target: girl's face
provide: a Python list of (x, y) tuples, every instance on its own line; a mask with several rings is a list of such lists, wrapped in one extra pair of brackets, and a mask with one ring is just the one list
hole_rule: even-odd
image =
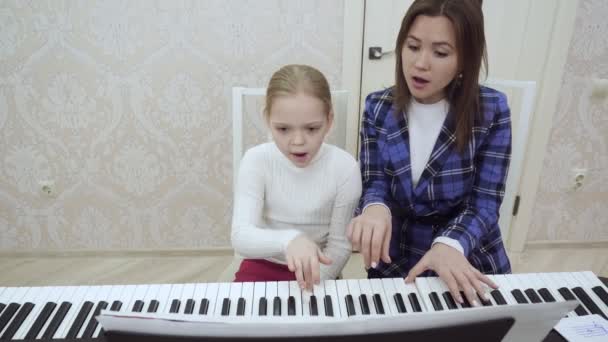
[(411, 94), (419, 103), (434, 103), (446, 97), (446, 86), (455, 78), (458, 71), (458, 54), (456, 48), (456, 42), (453, 24), (446, 16), (433, 16), (419, 15), (412, 23), (402, 50), (402, 71)]
[(279, 149), (292, 163), (298, 167), (306, 167), (318, 152), (331, 126), (333, 119), (333, 114), (326, 112), (324, 104), (320, 99), (300, 92), (296, 95), (282, 96), (276, 98), (272, 104), (268, 117), (268, 121), (272, 136)]

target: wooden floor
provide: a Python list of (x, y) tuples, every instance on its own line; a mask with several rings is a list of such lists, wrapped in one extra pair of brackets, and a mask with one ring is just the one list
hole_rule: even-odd
[[(0, 259), (0, 286), (84, 285), (113, 284), (139, 284), (231, 281), (238, 264), (231, 255), (156, 256), (150, 255), (132, 256), (86, 256), (74, 257), (66, 256), (22, 257), (3, 255)], [(510, 255), (514, 273), (537, 272), (572, 271), (592, 270), (598, 276), (608, 276), (608, 251), (605, 247), (583, 248), (543, 248), (526, 252), (520, 255)], [(343, 279), (366, 278), (360, 254), (353, 254), (343, 273)]]

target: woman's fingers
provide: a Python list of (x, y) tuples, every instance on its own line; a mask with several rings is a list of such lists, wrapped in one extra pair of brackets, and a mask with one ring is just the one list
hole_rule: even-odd
[(371, 264), (370, 264), (372, 268), (375, 268), (379, 262), (382, 249), (384, 243), (384, 239), (385, 231), (384, 227), (374, 227), (374, 228), (371, 234), (370, 259)]
[(311, 278), (309, 290), (312, 290), (313, 286), (314, 285), (319, 284), (320, 280), (320, 267), (318, 257), (311, 257), (310, 260), (310, 266)]
[(304, 287), (302, 288), (308, 289), (312, 288), (312, 283), (311, 262), (311, 258), (309, 257), (304, 259), (302, 262), (304, 279)]
[(462, 289), (468, 302), (473, 306), (480, 306), (479, 301), (476, 294), (476, 291), (469, 279), (464, 272), (460, 271), (453, 271), (453, 274), (456, 279), (458, 283), (459, 288)]
[(351, 239), (352, 247), (354, 251), (360, 251), (361, 249), (361, 225), (359, 221), (360, 220), (355, 219), (355, 221), (353, 224), (352, 234)]
[(452, 273), (448, 270), (441, 273), (438, 273), (439, 277), (445, 282), (453, 298), (459, 303), (463, 303), (463, 300), (459, 289), (458, 282)]
[(361, 239), (361, 249), (360, 251), (363, 256), (366, 269), (370, 267), (371, 259), (371, 241), (373, 229), (373, 227), (367, 226), (366, 226), (362, 228)]
[(295, 276), (298, 283), (302, 289), (305, 285), (305, 280), (303, 271), (302, 262), (299, 258), (295, 258), (294, 262), (295, 266)]

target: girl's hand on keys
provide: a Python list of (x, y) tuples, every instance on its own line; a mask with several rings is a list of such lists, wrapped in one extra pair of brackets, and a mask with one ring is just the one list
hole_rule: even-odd
[(286, 258), (289, 270), (295, 273), (296, 279), (301, 288), (304, 289), (312, 290), (314, 284), (319, 284), (320, 280), (320, 263), (327, 265), (331, 264), (332, 261), (320, 250), (316, 243), (310, 240), (305, 234), (301, 234), (289, 242), (286, 251)]

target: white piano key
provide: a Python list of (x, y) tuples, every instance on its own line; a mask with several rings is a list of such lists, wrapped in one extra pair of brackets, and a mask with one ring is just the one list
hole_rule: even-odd
[[(387, 315), (390, 311), (390, 315), (396, 315), (400, 314), (397, 305), (395, 301), (394, 296), (397, 292), (394, 284), (394, 280), (391, 278), (384, 278), (380, 279), (372, 279), (372, 281), (377, 280), (375, 281), (380, 281), (385, 293), (386, 301), (387, 305), (385, 305), (385, 311), (387, 311)], [(406, 300), (408, 299), (403, 299)]]
[(215, 307), (214, 314), (217, 318), (222, 316), (222, 310), (225, 297), (226, 298), (230, 298), (230, 291), (231, 283), (219, 283), (219, 285), (216, 299), (216, 303)]
[[(336, 289), (336, 280), (327, 280), (317, 285), (313, 285), (313, 293), (317, 301), (317, 310), (320, 316), (325, 316), (325, 300), (324, 302), (325, 294), (325, 288), (331, 285), (335, 291)], [(332, 302), (332, 306), (334, 314), (334, 317), (340, 317), (339, 310), (333, 306), (333, 300)], [(336, 291), (336, 300), (338, 300), (338, 296)]]
[[(134, 305), (138, 300), (144, 302), (144, 305), (141, 312), (145, 312), (146, 308), (145, 298), (147, 293), (150, 286), (145, 284), (141, 285), (136, 285), (134, 289), (132, 287), (118, 286), (119, 293), (118, 297), (113, 295), (111, 297), (113, 303), (116, 299), (122, 302), (121, 311), (124, 306), (128, 312), (133, 312)], [(121, 301), (123, 293), (128, 300), (125, 302)], [(109, 302), (110, 306), (113, 304)]]
[[(101, 301), (108, 301), (108, 298), (111, 291), (112, 286), (108, 285), (103, 285), (91, 291), (91, 293), (88, 300), (93, 303), (93, 307), (92, 307), (82, 325), (78, 334), (77, 333), (77, 338), (81, 338), (90, 320), (92, 319), (98, 304)], [(111, 303), (108, 303), (106, 310), (110, 308)]]
[(242, 287), (243, 283), (241, 282), (235, 282), (230, 284), (230, 295), (229, 293), (230, 305), (229, 316), (234, 317), (236, 316), (238, 300), (241, 298), (242, 294)]
[(341, 314), (341, 309), (344, 305), (343, 300), (340, 300), (338, 293), (336, 280), (326, 280), (322, 286), (320, 286), (319, 295), (317, 295), (317, 291), (315, 287), (315, 296), (317, 297), (317, 301), (319, 313), (320, 316), (326, 316), (325, 311), (325, 296), (329, 296), (331, 303), (332, 307), (333, 317), (343, 317)]
[(199, 315), (202, 300), (206, 297), (205, 296), (207, 285), (206, 283), (196, 283), (195, 286), (193, 293), (193, 298), (195, 302), (194, 308), (193, 311), (193, 315)]
[(277, 294), (278, 296), (281, 300), (281, 316), (285, 316), (284, 317), (288, 316), (288, 303), (287, 303), (289, 295), (289, 282), (287, 281), (281, 281), (277, 282)]
[[(340, 279), (335, 281), (337, 293), (337, 299), (340, 304), (339, 309), (340, 317), (345, 318), (349, 317), (346, 306), (346, 296), (350, 294), (347, 280)], [(333, 306), (334, 315), (336, 315), (337, 308)], [(353, 301), (354, 303), (354, 298)]]
[[(564, 287), (564, 283), (560, 279), (557, 273), (552, 272), (550, 273), (543, 273), (542, 276), (545, 281), (549, 285), (551, 292), (557, 301), (567, 301), (559, 292), (560, 288)], [(568, 313), (568, 317), (576, 317), (577, 315), (574, 310)]]
[[(314, 294), (314, 287), (313, 290), (302, 290), (301, 293), (301, 306), (302, 316), (306, 317), (311, 316), (310, 309), (310, 299)], [(320, 311), (318, 311), (318, 315), (321, 315)], [(317, 309), (318, 307), (318, 302), (317, 304)], [(297, 283), (296, 281), (296, 285), (297, 287)]]
[[(148, 310), (150, 305), (153, 300), (157, 300), (158, 294), (160, 292), (161, 286), (160, 284), (151, 284), (153, 285), (149, 285), (147, 289), (143, 300), (144, 302), (144, 306), (142, 310), (145, 314)], [(122, 310), (129, 310), (127, 311), (131, 313), (134, 302), (135, 301), (131, 301), (128, 308), (125, 308), (124, 303), (123, 304), (123, 308), (122, 306), (120, 312), (127, 312)], [(122, 290), (125, 291), (127, 290)]]
[[(255, 282), (254, 285), (253, 295), (252, 312), (252, 316), (255, 317), (259, 317), (259, 306), (261, 298), (266, 298), (266, 283), (264, 282)], [(268, 310), (271, 304), (267, 302), (267, 306), (266, 315), (267, 316), (270, 314)]]
[(595, 286), (589, 283), (585, 275), (581, 272), (573, 272), (569, 274), (572, 275), (571, 276), (587, 294), (605, 316), (608, 317), (608, 307), (595, 293), (592, 289)]
[(185, 313), (186, 308), (188, 300), (190, 299), (194, 300), (194, 294), (195, 284), (191, 283), (187, 283), (189, 284), (184, 284), (182, 291), (182, 293), (180, 298), (181, 304), (178, 313), (183, 314)]
[[(429, 295), (433, 290), (425, 277), (417, 277), (415, 281), (416, 286), (420, 291), (419, 302), (424, 302), (426, 307), (427, 311), (431, 311), (433, 312), (437, 311), (433, 305)], [(409, 307), (408, 310), (409, 312)]]
[(218, 297), (219, 288), (221, 283), (208, 283), (207, 285), (207, 289), (205, 294), (205, 298), (208, 299), (209, 303), (208, 311), (207, 315), (211, 316), (215, 315), (216, 307), (217, 306), (219, 306), (220, 313), (221, 311), (221, 305), (222, 305), (221, 301)]
[(41, 339), (44, 333), (47, 329), (54, 317), (57, 313), (59, 308), (64, 301), (68, 301), (64, 299), (68, 291), (70, 295), (76, 290), (76, 286), (58, 286), (52, 293), (49, 297), (47, 301), (56, 303), (56, 305), (43, 326), (37, 335), (36, 339)]
[(265, 295), (267, 303), (267, 316), (273, 316), (274, 310), (274, 298), (278, 296), (277, 287), (277, 283), (276, 281), (266, 282), (266, 291)]
[[(367, 279), (358, 279), (358, 286), (360, 290), (361, 295), (365, 295), (367, 300), (369, 309), (370, 315), (377, 315), (379, 314), (376, 309), (375, 307), (374, 300), (374, 291), (372, 290), (372, 286), (369, 280)], [(384, 303), (382, 303), (383, 305), (384, 307)]]
[[(382, 304), (384, 311), (384, 315), (389, 316), (393, 314), (392, 308), (390, 306), (390, 302), (382, 282), (380, 278), (368, 279), (373, 295), (377, 294), (381, 297)], [(373, 297), (372, 299), (372, 306), (373, 304)], [(378, 310), (375, 311), (378, 313)], [(374, 308), (375, 310), (375, 305)]]
[(511, 292), (512, 288), (511, 288), (510, 283), (507, 279), (507, 277), (511, 275), (497, 274), (499, 275), (494, 275), (492, 276), (492, 280), (499, 285), (499, 290), (502, 295), (505, 299), (508, 305), (516, 305), (517, 303)]
[[(129, 303), (125, 303), (121, 301), (121, 295), (125, 287), (124, 285), (113, 285), (110, 289), (106, 299), (104, 300), (108, 303), (105, 310), (109, 312), (112, 306), (115, 301), (120, 301), (122, 304), (118, 312), (119, 312), (125, 307), (129, 308), (128, 309), (130, 313), (133, 308), (129, 307)], [(102, 330), (101, 324), (98, 324), (95, 330), (92, 335), (93, 339), (94, 338), (98, 337)], [(138, 285), (137, 288), (139, 289), (143, 287), (144, 291), (144, 295), (147, 285)], [(143, 294), (142, 296), (139, 298), (143, 298)], [(142, 308), (142, 312), (146, 312), (143, 310)]]
[[(178, 300), (179, 301), (181, 297), (183, 286), (183, 284), (172, 284), (165, 308), (164, 313), (171, 313), (171, 307), (173, 306), (173, 302), (174, 300)], [(182, 308), (183, 303), (180, 302), (179, 304), (178, 313), (181, 306)]]
[(66, 301), (72, 304), (70, 308), (58, 328), (53, 337), (55, 339), (64, 339), (72, 325), (74, 320), (77, 316), (79, 312), (84, 301), (85, 296), (91, 287), (92, 286), (75, 286), (75, 291), (72, 293), (66, 292), (63, 300), (61, 301)]
[(157, 301), (158, 300), (159, 304), (157, 312), (160, 313), (164, 313), (169, 311), (170, 303), (170, 297), (172, 286), (171, 284), (161, 284), (158, 292), (156, 296)]
[[(35, 300), (37, 295), (37, 288), (19, 287), (23, 291), (22, 295), (17, 292), (14, 297), (14, 302), (20, 305), (19, 309), (15, 312), (9, 321), (5, 326), (0, 332), (0, 337), (5, 332), (15, 319), (19, 311), (25, 303), (29, 302), (35, 304)], [(31, 316), (31, 311), (30, 314)]]
[(244, 282), (242, 286), (242, 296), (245, 300), (245, 305), (244, 316), (247, 317), (251, 317), (252, 315), (252, 311), (254, 300), (254, 283), (252, 282)]
[(35, 306), (30, 313), (18, 330), (12, 339), (18, 340), (19, 339), (24, 339), (25, 336), (30, 329), (47, 302), (49, 301), (48, 299), (53, 297), (55, 291), (57, 291), (57, 287), (48, 286), (39, 288), (34, 292), (38, 292), (34, 301)]
[[(348, 284), (348, 288), (349, 292), (352, 297), (355, 310), (357, 316), (361, 316), (362, 314), (362, 309), (360, 299), (361, 293), (359, 285), (358, 279), (349, 279), (347, 280), (346, 280)], [(368, 303), (369, 305), (369, 300)]]
[(422, 312), (433, 311), (432, 306), (429, 308), (427, 303), (423, 297), (426, 297), (430, 302), (430, 298), (428, 296), (428, 285), (426, 288), (426, 294), (424, 294), (422, 290), (417, 287), (417, 283), (405, 283), (404, 278), (393, 278), (393, 282), (397, 291), (402, 295), (405, 306), (408, 313), (414, 312), (414, 310), (409, 297), (410, 294), (415, 294), (416, 296)]
[(303, 316), (303, 311), (302, 300), (303, 292), (307, 292), (310, 293), (310, 291), (308, 290), (301, 290), (299, 286), (298, 285), (297, 281), (289, 281), (289, 296), (294, 298), (295, 304), (295, 317), (299, 317)]

